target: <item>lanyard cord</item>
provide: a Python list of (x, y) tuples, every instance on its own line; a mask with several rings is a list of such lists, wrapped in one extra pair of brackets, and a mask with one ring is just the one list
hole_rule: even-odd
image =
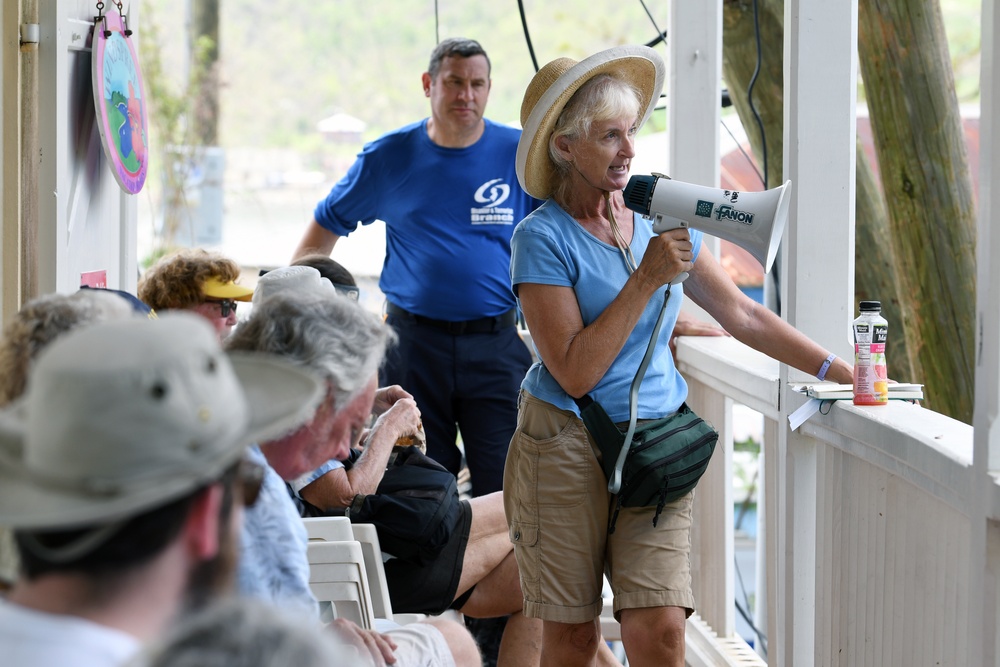
[(622, 255), (627, 269), (630, 274), (637, 270), (637, 263), (631, 249), (630, 245), (626, 243), (618, 225), (614, 215), (609, 192), (605, 192), (605, 196), (609, 220), (614, 239), (618, 248)]

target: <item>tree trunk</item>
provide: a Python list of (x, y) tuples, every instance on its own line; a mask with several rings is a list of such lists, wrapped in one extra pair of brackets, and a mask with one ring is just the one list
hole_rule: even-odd
[(859, 0), (859, 52), (882, 183), (888, 207), (892, 245), (900, 278), (901, 306), (908, 341), (923, 376), (912, 380), (925, 382), (926, 406), (971, 424), (974, 394), (975, 232), (976, 219), (964, 137), (940, 9), (937, 0)]
[[(757, 15), (760, 36), (759, 45), (761, 54), (759, 70), (757, 60), (758, 43), (753, 0), (723, 0), (723, 77), (727, 84), (730, 98), (750, 141), (752, 152), (765, 180), (764, 187), (769, 188), (783, 183), (783, 0), (760, 0)], [(779, 275), (784, 250), (779, 248), (774, 265), (765, 278), (765, 305), (780, 316), (781, 312)]]
[[(973, 395), (972, 354), (974, 303), (974, 241), (975, 217), (964, 140), (939, 8), (934, 0), (915, 0), (921, 9), (912, 8), (910, 0), (861, 0), (859, 14), (859, 53), (869, 99), (883, 186), (890, 192), (888, 207), (863, 152), (858, 148), (856, 216), (856, 298), (880, 300), (890, 327), (890, 373), (893, 378), (926, 383), (927, 407), (967, 422), (971, 420)], [(762, 60), (752, 96), (766, 136), (768, 185), (782, 181), (782, 82), (783, 10), (781, 0), (762, 0), (759, 7)], [(723, 74), (757, 160), (763, 162), (761, 135), (746, 94), (758, 60), (752, 0), (724, 0)]]
[(192, 15), (191, 28), (192, 34), (190, 56), (192, 72), (197, 71), (205, 72), (198, 85), (193, 116), (195, 137), (199, 146), (218, 146), (219, 92), (220, 78), (218, 74), (219, 42), (219, 24), (220, 0), (191, 0), (190, 4)]
[[(765, 169), (764, 162), (765, 148), (767, 157), (766, 174), (767, 187), (773, 187), (783, 182), (783, 73), (782, 64), (783, 42), (783, 12), (781, 0), (768, 0), (760, 2), (758, 14), (762, 55), (760, 69), (752, 90), (753, 110), (747, 93), (757, 65), (757, 44), (752, 0), (723, 0), (723, 77), (729, 88), (730, 97), (749, 138), (753, 153), (761, 170)], [(761, 124), (767, 142), (762, 141)]]
[[(870, 163), (859, 140), (857, 145), (856, 176), (855, 301), (878, 300), (882, 305), (882, 314), (888, 322), (887, 362), (889, 377), (901, 381), (912, 381), (921, 375), (916, 372), (901, 313), (899, 289), (903, 282), (897, 279), (896, 268), (888, 216), (884, 200)], [(859, 312), (859, 303), (855, 303), (855, 312)]]
[[(856, 232), (856, 299), (880, 299), (892, 333), (891, 377), (909, 380), (914, 376), (900, 314), (892, 256), (888, 236), (885, 206), (875, 175), (859, 146), (857, 159)], [(781, 0), (766, 0), (759, 5), (759, 20), (762, 50), (761, 67), (753, 91), (754, 104), (764, 126), (767, 140), (769, 185), (783, 182), (783, 73), (782, 69), (783, 7)], [(725, 0), (724, 8), (723, 72), (735, 107), (750, 139), (754, 156), (763, 156), (757, 121), (750, 108), (746, 92), (756, 67), (756, 41), (752, 0)]]

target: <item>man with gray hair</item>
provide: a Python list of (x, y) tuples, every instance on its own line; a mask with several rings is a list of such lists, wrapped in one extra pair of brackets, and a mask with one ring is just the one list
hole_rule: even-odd
[[(341, 296), (313, 267), (288, 267), (268, 272), (259, 280), (250, 317), (239, 326), (226, 343), (228, 350), (274, 353), (326, 379), (326, 396), (312, 420), (296, 431), (274, 439), (261, 441), (249, 454), (267, 468), (259, 502), (246, 513), (238, 577), (241, 593), (318, 615), (318, 605), (310, 589), (306, 529), (285, 484), (332, 458), (345, 458), (366, 427), (377, 399), (382, 412), (373, 431), (392, 442), (417, 430), (421, 416), (412, 397), (397, 387), (377, 391), (377, 370), (394, 334), (373, 314), (366, 311), (357, 303)], [(475, 642), (462, 625), (449, 620), (435, 619), (376, 633), (337, 620), (342, 638), (369, 652), (378, 665), (382, 660), (403, 667), (474, 666), (480, 663)]]
[(275, 437), (296, 428), (313, 413), (323, 393), (321, 380), (294, 365), (263, 355), (225, 355), (209, 325), (192, 314), (170, 314), (155, 320), (138, 318), (96, 323), (64, 335), (47, 346), (33, 365), (24, 399), (0, 411), (0, 524), (13, 527), (23, 573), (6, 599), (0, 601), (0, 643), (5, 667), (70, 664), (79, 667), (111, 667), (133, 657), (142, 643), (158, 636), (183, 609), (196, 605), (226, 586), (233, 557), (232, 544), (240, 514), (237, 502), (253, 503), (262, 472), (242, 459), (248, 442)]
[(317, 632), (315, 627), (302, 623), (299, 617), (267, 603), (245, 598), (229, 598), (186, 617), (161, 641), (149, 649), (148, 653), (135, 667), (368, 667), (368, 663), (361, 654), (346, 646), (331, 632)]

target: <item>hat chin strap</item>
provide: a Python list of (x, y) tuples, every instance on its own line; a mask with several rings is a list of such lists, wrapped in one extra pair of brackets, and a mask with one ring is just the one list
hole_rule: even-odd
[(60, 547), (54, 548), (43, 545), (38, 539), (36, 534), (31, 532), (19, 533), (18, 538), (21, 546), (35, 555), (51, 563), (63, 564), (72, 562), (89, 554), (109, 540), (114, 535), (127, 523), (128, 519), (124, 519), (100, 527), (86, 533), (76, 540)]

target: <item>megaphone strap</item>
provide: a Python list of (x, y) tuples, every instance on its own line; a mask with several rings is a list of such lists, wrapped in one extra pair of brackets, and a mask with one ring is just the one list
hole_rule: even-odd
[(637, 421), (637, 407), (639, 388), (652, 357), (665, 314), (671, 290), (668, 283), (658, 318), (655, 324), (645, 353), (630, 387), (630, 414), (629, 425), (626, 433), (608, 485), (609, 493), (618, 493), (621, 487), (622, 479), (622, 473), (628, 452), (631, 447)]

